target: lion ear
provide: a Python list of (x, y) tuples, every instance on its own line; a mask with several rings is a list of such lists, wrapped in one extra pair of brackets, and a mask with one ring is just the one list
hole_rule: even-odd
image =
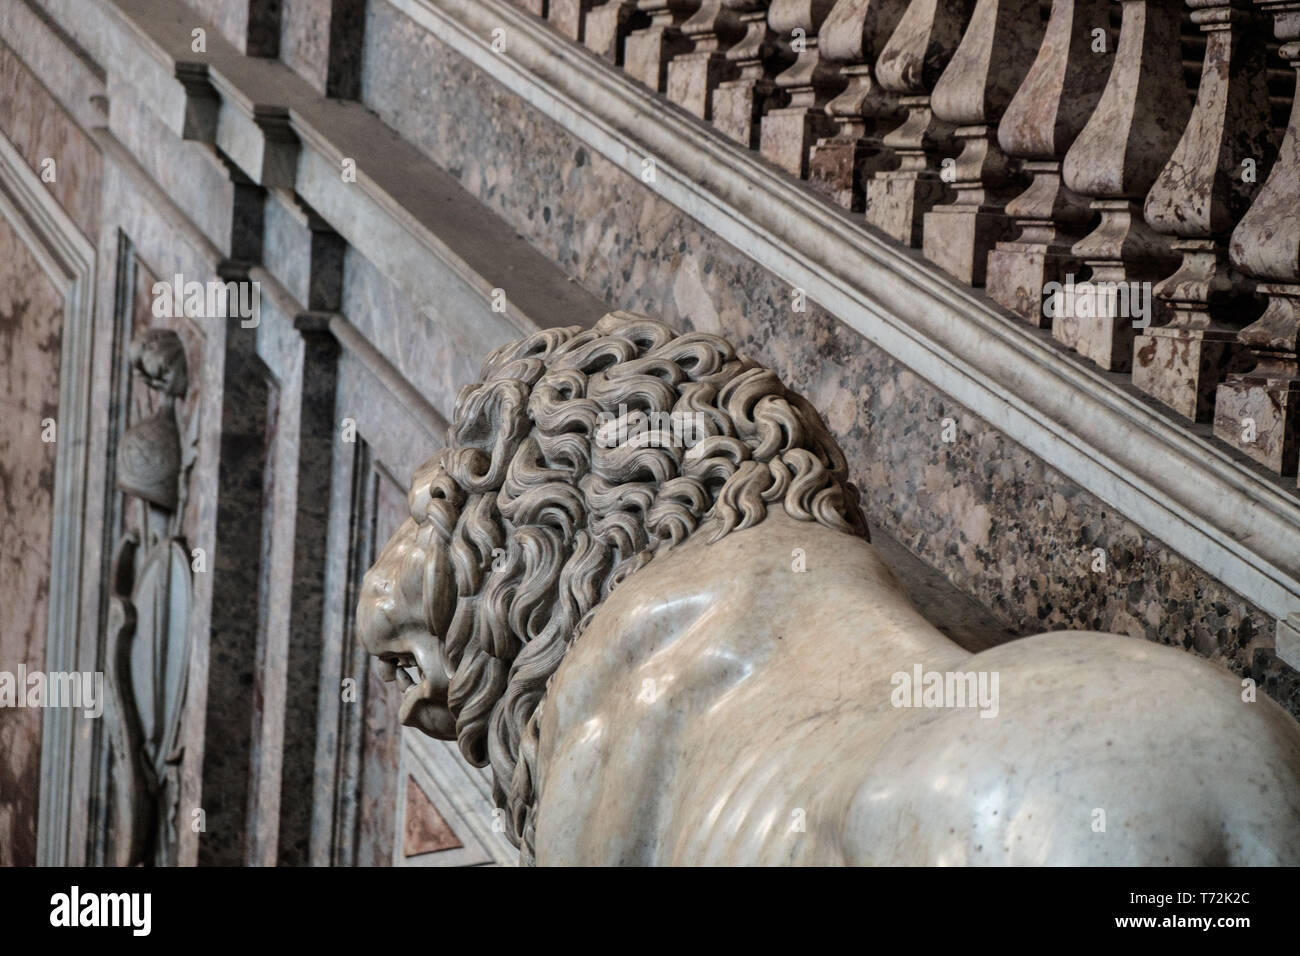
[(455, 607), (456, 595), (455, 582), (447, 542), (440, 536), (436, 536), (434, 546), (427, 552), (423, 592), (423, 608), (425, 625), (433, 635), (444, 639)]

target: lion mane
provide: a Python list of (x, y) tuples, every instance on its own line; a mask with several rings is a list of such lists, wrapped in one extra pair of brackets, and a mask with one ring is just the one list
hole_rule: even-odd
[[(543, 330), (492, 351), (482, 367), (481, 381), (460, 390), (446, 446), (417, 471), (409, 496), (410, 514), (432, 541), (423, 586), (424, 619), (431, 633), (443, 641), (449, 681), (448, 701), (460, 751), (474, 766), (492, 765), (494, 802), (507, 810), (507, 835), (529, 861), (533, 845), (538, 714), (552, 675), (605, 596), (654, 557), (701, 530), (713, 541), (762, 521), (775, 502), (792, 517), (867, 536), (843, 454), (813, 407), (766, 368), (737, 354), (730, 343), (714, 334), (679, 333), (648, 317), (615, 311), (587, 330), (576, 327)], [(606, 435), (631, 421), (691, 422), (690, 441), (673, 432)]]

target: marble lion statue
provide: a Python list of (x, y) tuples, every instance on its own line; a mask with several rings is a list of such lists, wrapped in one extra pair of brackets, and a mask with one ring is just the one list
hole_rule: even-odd
[(651, 318), (614, 312), (591, 328), (550, 329), (497, 349), (458, 399), (446, 446), (418, 471), (409, 494), (409, 515), (364, 579), (357, 615), (358, 633), (385, 677), (404, 687), (399, 719), (438, 739), (455, 739), (468, 762), (491, 766), (494, 794), (525, 864), (727, 864), (1300, 864), (1300, 726), (1274, 701), (1250, 695), (1229, 671), (1177, 649), (1123, 636), (1074, 631), (1042, 634), (971, 655), (938, 631), (912, 605), (870, 542), (842, 452), (811, 405), (715, 334), (678, 333)]

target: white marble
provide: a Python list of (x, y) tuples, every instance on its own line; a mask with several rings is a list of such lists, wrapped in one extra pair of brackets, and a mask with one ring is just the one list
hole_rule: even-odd
[[(544, 705), (541, 735), (542, 778), (536, 848), (538, 864), (995, 864), (1034, 865), (1289, 864), (1300, 862), (1300, 728), (1264, 694), (1247, 704), (1237, 677), (1181, 650), (1114, 635), (1065, 631), (1018, 640), (972, 656), (924, 621), (869, 543), (776, 513), (761, 524), (708, 545), (701, 535), (652, 563), (606, 601), (558, 671)], [(998, 674), (997, 716), (981, 717), (980, 709), (894, 707), (892, 675), (925, 670)], [(806, 572), (792, 571), (793, 549), (806, 551)]]

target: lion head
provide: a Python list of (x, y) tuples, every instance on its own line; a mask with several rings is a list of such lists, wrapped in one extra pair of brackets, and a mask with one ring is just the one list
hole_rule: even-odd
[(622, 312), (607, 315), (588, 331), (577, 327), (541, 331), (495, 350), (484, 363), (480, 381), (459, 393), (446, 447), (417, 471), (409, 495), (410, 514), (365, 577), (357, 613), (358, 634), (386, 677), (403, 685), (401, 721), (440, 739), (456, 739), (467, 761), (492, 767), (495, 801), (508, 810), (508, 834), (516, 845), (531, 843), (535, 717), (551, 676), (588, 618), (613, 588), (661, 552), (702, 531), (713, 541), (764, 520), (768, 506), (779, 502), (790, 516), (865, 536), (866, 530), (842, 453), (811, 405), (783, 386), (773, 372), (737, 355), (728, 341), (707, 333), (678, 334), (653, 319)]

